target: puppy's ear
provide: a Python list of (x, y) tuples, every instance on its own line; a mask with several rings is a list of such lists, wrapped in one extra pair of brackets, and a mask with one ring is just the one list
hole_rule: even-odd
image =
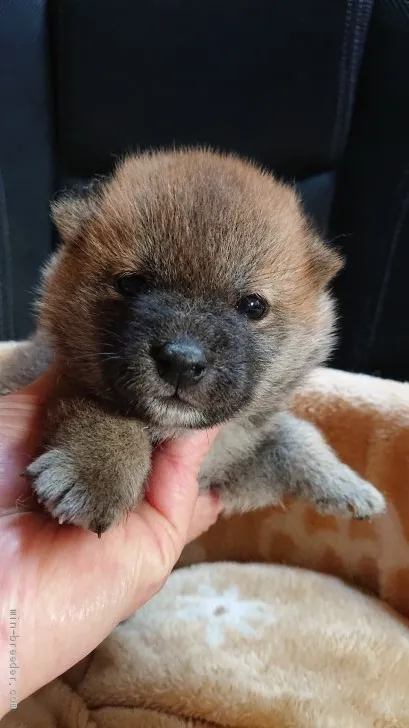
[(68, 191), (63, 193), (55, 200), (51, 204), (51, 217), (63, 242), (69, 243), (74, 242), (79, 238), (81, 233), (88, 222), (95, 215), (102, 190), (103, 180), (97, 179), (86, 185), (77, 185)]
[(320, 236), (315, 233), (311, 233), (309, 238), (310, 260), (310, 274), (314, 281), (315, 285), (322, 289), (326, 287), (341, 270), (344, 265), (344, 260), (339, 252), (323, 242)]

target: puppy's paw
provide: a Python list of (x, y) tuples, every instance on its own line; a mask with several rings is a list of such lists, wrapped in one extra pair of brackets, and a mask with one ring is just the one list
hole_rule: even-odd
[(143, 493), (143, 488), (147, 473), (137, 469), (132, 469), (132, 478), (126, 479), (125, 474), (115, 470), (112, 466), (104, 471), (103, 466), (94, 472), (90, 467), (81, 467), (69, 451), (62, 449), (52, 449), (39, 457), (27, 468), (26, 475), (31, 480), (33, 489), (39, 501), (50, 514), (61, 523), (73, 524), (95, 532), (99, 535), (120, 521), (136, 504)]
[(358, 520), (365, 520), (370, 519), (374, 516), (382, 514), (386, 509), (386, 502), (383, 495), (373, 486), (369, 483), (361, 478), (352, 470), (347, 465), (343, 465), (333, 474), (327, 491), (327, 495), (323, 495), (316, 500), (316, 508), (322, 513), (331, 514), (338, 514)]

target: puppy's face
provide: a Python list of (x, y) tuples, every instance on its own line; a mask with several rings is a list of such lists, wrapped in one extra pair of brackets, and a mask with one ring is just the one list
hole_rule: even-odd
[(67, 197), (54, 205), (54, 217), (64, 244), (46, 272), (44, 292), (40, 306), (40, 322), (47, 330), (59, 355), (80, 383), (127, 413), (164, 428), (209, 426), (227, 419), (275, 392), (278, 400), (306, 368), (320, 361), (326, 350), (332, 322), (331, 307), (324, 287), (339, 268), (338, 256), (326, 249), (308, 227), (293, 192), (250, 165), (231, 158), (200, 151), (133, 156), (120, 165), (111, 179), (91, 189), (85, 197)]

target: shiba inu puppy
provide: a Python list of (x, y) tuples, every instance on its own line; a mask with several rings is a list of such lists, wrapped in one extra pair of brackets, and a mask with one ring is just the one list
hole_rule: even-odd
[(121, 162), (109, 179), (95, 182), (82, 195), (71, 193), (53, 204), (53, 216), (63, 244), (46, 268), (38, 308), (38, 331), (34, 338), (16, 350), (16, 356), (0, 374), (0, 389), (9, 391), (39, 374), (52, 359), (59, 373), (59, 390), (48, 410), (44, 451), (27, 469), (36, 495), (53, 517), (101, 533), (124, 517), (143, 498), (154, 444), (189, 430), (220, 425), (220, 431), (202, 467), (199, 487), (219, 490), (227, 512), (243, 511), (278, 503), (287, 495), (309, 500), (320, 509), (366, 519), (385, 509), (383, 496), (339, 460), (314, 427), (288, 413), (289, 398), (305, 376), (328, 356), (333, 340), (334, 312), (328, 285), (342, 265), (337, 253), (327, 247), (307, 222), (294, 191), (248, 162), (202, 150), (184, 150), (133, 155)]

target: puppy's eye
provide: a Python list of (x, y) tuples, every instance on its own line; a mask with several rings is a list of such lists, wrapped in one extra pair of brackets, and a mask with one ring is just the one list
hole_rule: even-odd
[(267, 302), (263, 298), (263, 297), (257, 294), (251, 294), (240, 299), (236, 306), (237, 311), (251, 320), (259, 320), (265, 316), (268, 310)]
[(150, 288), (149, 282), (142, 276), (135, 274), (126, 274), (119, 276), (116, 280), (116, 288), (120, 294), (126, 297), (132, 297), (142, 293), (146, 293), (149, 292)]

